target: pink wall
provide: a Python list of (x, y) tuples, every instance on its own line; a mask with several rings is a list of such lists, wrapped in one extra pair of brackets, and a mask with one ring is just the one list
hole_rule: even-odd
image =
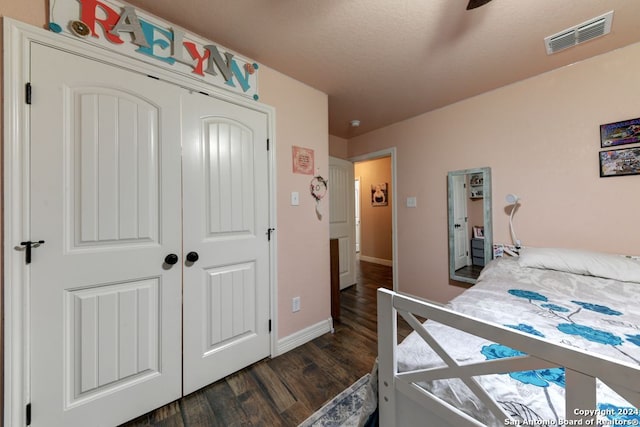
[(636, 84), (640, 62), (640, 43), (621, 49), (478, 96), (350, 140), (349, 157), (381, 150), (392, 145), (397, 146), (397, 200), (405, 200), (409, 195), (418, 197), (418, 209), (407, 209), (402, 203), (398, 204), (398, 273), (400, 290), (440, 301), (447, 301), (464, 290), (448, 279), (446, 181), (447, 171), (488, 166), (492, 168), (494, 241), (509, 242), (508, 213), (505, 195), (514, 192), (523, 199), (514, 221), (518, 236), (525, 245), (581, 248), (616, 253), (640, 254), (637, 214), (640, 210), (640, 176), (600, 178), (598, 168), (599, 124), (640, 117), (640, 85)]
[[(262, 101), (276, 108), (277, 198), (278, 290), (278, 336), (282, 338), (330, 317), (330, 281), (328, 197), (321, 204), (322, 220), (318, 220), (315, 211), (315, 201), (308, 190), (312, 176), (292, 173), (292, 145), (314, 149), (316, 172), (325, 177), (328, 175), (328, 99), (327, 95), (266, 67), (261, 67), (260, 93)], [(295, 313), (291, 311), (293, 297), (301, 297), (301, 310)], [(290, 206), (290, 195), (295, 190), (300, 196), (300, 206)]]
[[(392, 210), (391, 199), (396, 196), (391, 193), (391, 157), (386, 157), (369, 161), (356, 163), (354, 167), (355, 178), (360, 177), (361, 235), (361, 256), (373, 258), (380, 260), (391, 261), (393, 257), (392, 250)], [(387, 206), (372, 206), (371, 199), (371, 186), (381, 183), (387, 183), (389, 196)]]
[[(300, 330), (326, 320), (330, 317), (329, 238), (328, 217), (319, 222), (314, 213), (315, 206), (308, 192), (310, 176), (292, 174), (291, 157), (291, 145), (298, 145), (314, 149), (316, 166), (325, 177), (328, 171), (328, 104), (327, 95), (262, 65), (259, 80), (261, 101), (276, 108), (277, 204), (277, 252), (278, 266), (277, 289), (279, 310), (277, 335), (280, 339)], [(0, 0), (0, 14), (43, 28), (47, 22), (48, 3), (44, 0)], [(290, 191), (300, 191), (300, 206), (294, 208), (289, 205)], [(301, 296), (301, 310), (295, 314), (291, 312), (291, 300), (293, 296)], [(326, 203), (324, 209), (328, 212)]]
[(343, 159), (348, 159), (348, 140), (343, 138), (338, 137), (333, 135), (329, 135), (329, 156), (335, 157)]

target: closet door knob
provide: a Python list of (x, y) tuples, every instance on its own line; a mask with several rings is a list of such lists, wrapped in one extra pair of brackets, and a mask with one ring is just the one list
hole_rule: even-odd
[(178, 261), (178, 256), (175, 254), (169, 254), (165, 257), (164, 262), (169, 265), (173, 265), (177, 263)]
[(189, 252), (186, 256), (187, 261), (194, 263), (199, 260), (199, 256), (197, 252), (191, 251), (193, 252)]

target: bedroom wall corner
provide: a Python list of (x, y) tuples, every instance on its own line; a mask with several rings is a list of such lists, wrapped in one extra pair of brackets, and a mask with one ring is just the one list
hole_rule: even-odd
[(329, 156), (338, 158), (343, 159), (348, 159), (348, 140), (343, 138), (332, 135), (329, 135)]
[(523, 199), (514, 219), (517, 236), (526, 245), (576, 248), (614, 253), (640, 254), (635, 216), (640, 209), (640, 198), (636, 197), (640, 183), (640, 175), (600, 179), (598, 165), (600, 146), (599, 125), (640, 117), (637, 100), (640, 96), (636, 70), (640, 64), (640, 44), (635, 44), (611, 52), (509, 85), (349, 140), (349, 156), (353, 157), (388, 148), (390, 140), (397, 148), (397, 201), (413, 195), (418, 199), (418, 209), (398, 208), (398, 274), (400, 291), (439, 301), (448, 301), (463, 291), (466, 287), (448, 279), (447, 211), (446, 177), (447, 171), (488, 166), (492, 169), (494, 242), (509, 242), (507, 193), (516, 193)]
[[(315, 215), (315, 201), (308, 190), (313, 175), (294, 174), (292, 167), (292, 146), (298, 146), (313, 149), (315, 158), (315, 173), (327, 178), (328, 174), (329, 143), (328, 124), (328, 96), (321, 92), (267, 67), (263, 66), (261, 70), (261, 100), (276, 109), (277, 205), (277, 243), (278, 247), (277, 298), (278, 310), (277, 337), (281, 339), (330, 318), (329, 199), (325, 198), (320, 202), (321, 220)], [(300, 297), (300, 311), (292, 313), (292, 301), (293, 297)], [(294, 191), (299, 193), (299, 206), (291, 206), (290, 197)]]

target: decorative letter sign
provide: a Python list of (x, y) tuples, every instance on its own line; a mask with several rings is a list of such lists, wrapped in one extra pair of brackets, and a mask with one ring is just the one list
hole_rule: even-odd
[(258, 101), (257, 86), (257, 74), (258, 64), (238, 57), (233, 53), (220, 46), (185, 32), (156, 17), (115, 0), (58, 0), (50, 2), (51, 31), (69, 36), (81, 38), (88, 42), (175, 72), (195, 78), (253, 99)]

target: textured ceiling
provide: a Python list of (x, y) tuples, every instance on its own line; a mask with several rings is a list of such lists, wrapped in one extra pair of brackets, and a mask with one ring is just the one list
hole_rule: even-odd
[[(329, 129), (332, 134), (346, 139), (508, 84), (624, 46), (640, 41), (640, 0), (495, 0), (475, 10), (466, 11), (467, 0), (129, 0), (130, 3), (311, 86), (329, 95)], [(546, 54), (543, 38), (600, 15), (614, 9), (613, 26), (610, 34), (550, 56)], [(352, 119), (361, 120), (361, 126), (355, 130), (348, 125)]]

